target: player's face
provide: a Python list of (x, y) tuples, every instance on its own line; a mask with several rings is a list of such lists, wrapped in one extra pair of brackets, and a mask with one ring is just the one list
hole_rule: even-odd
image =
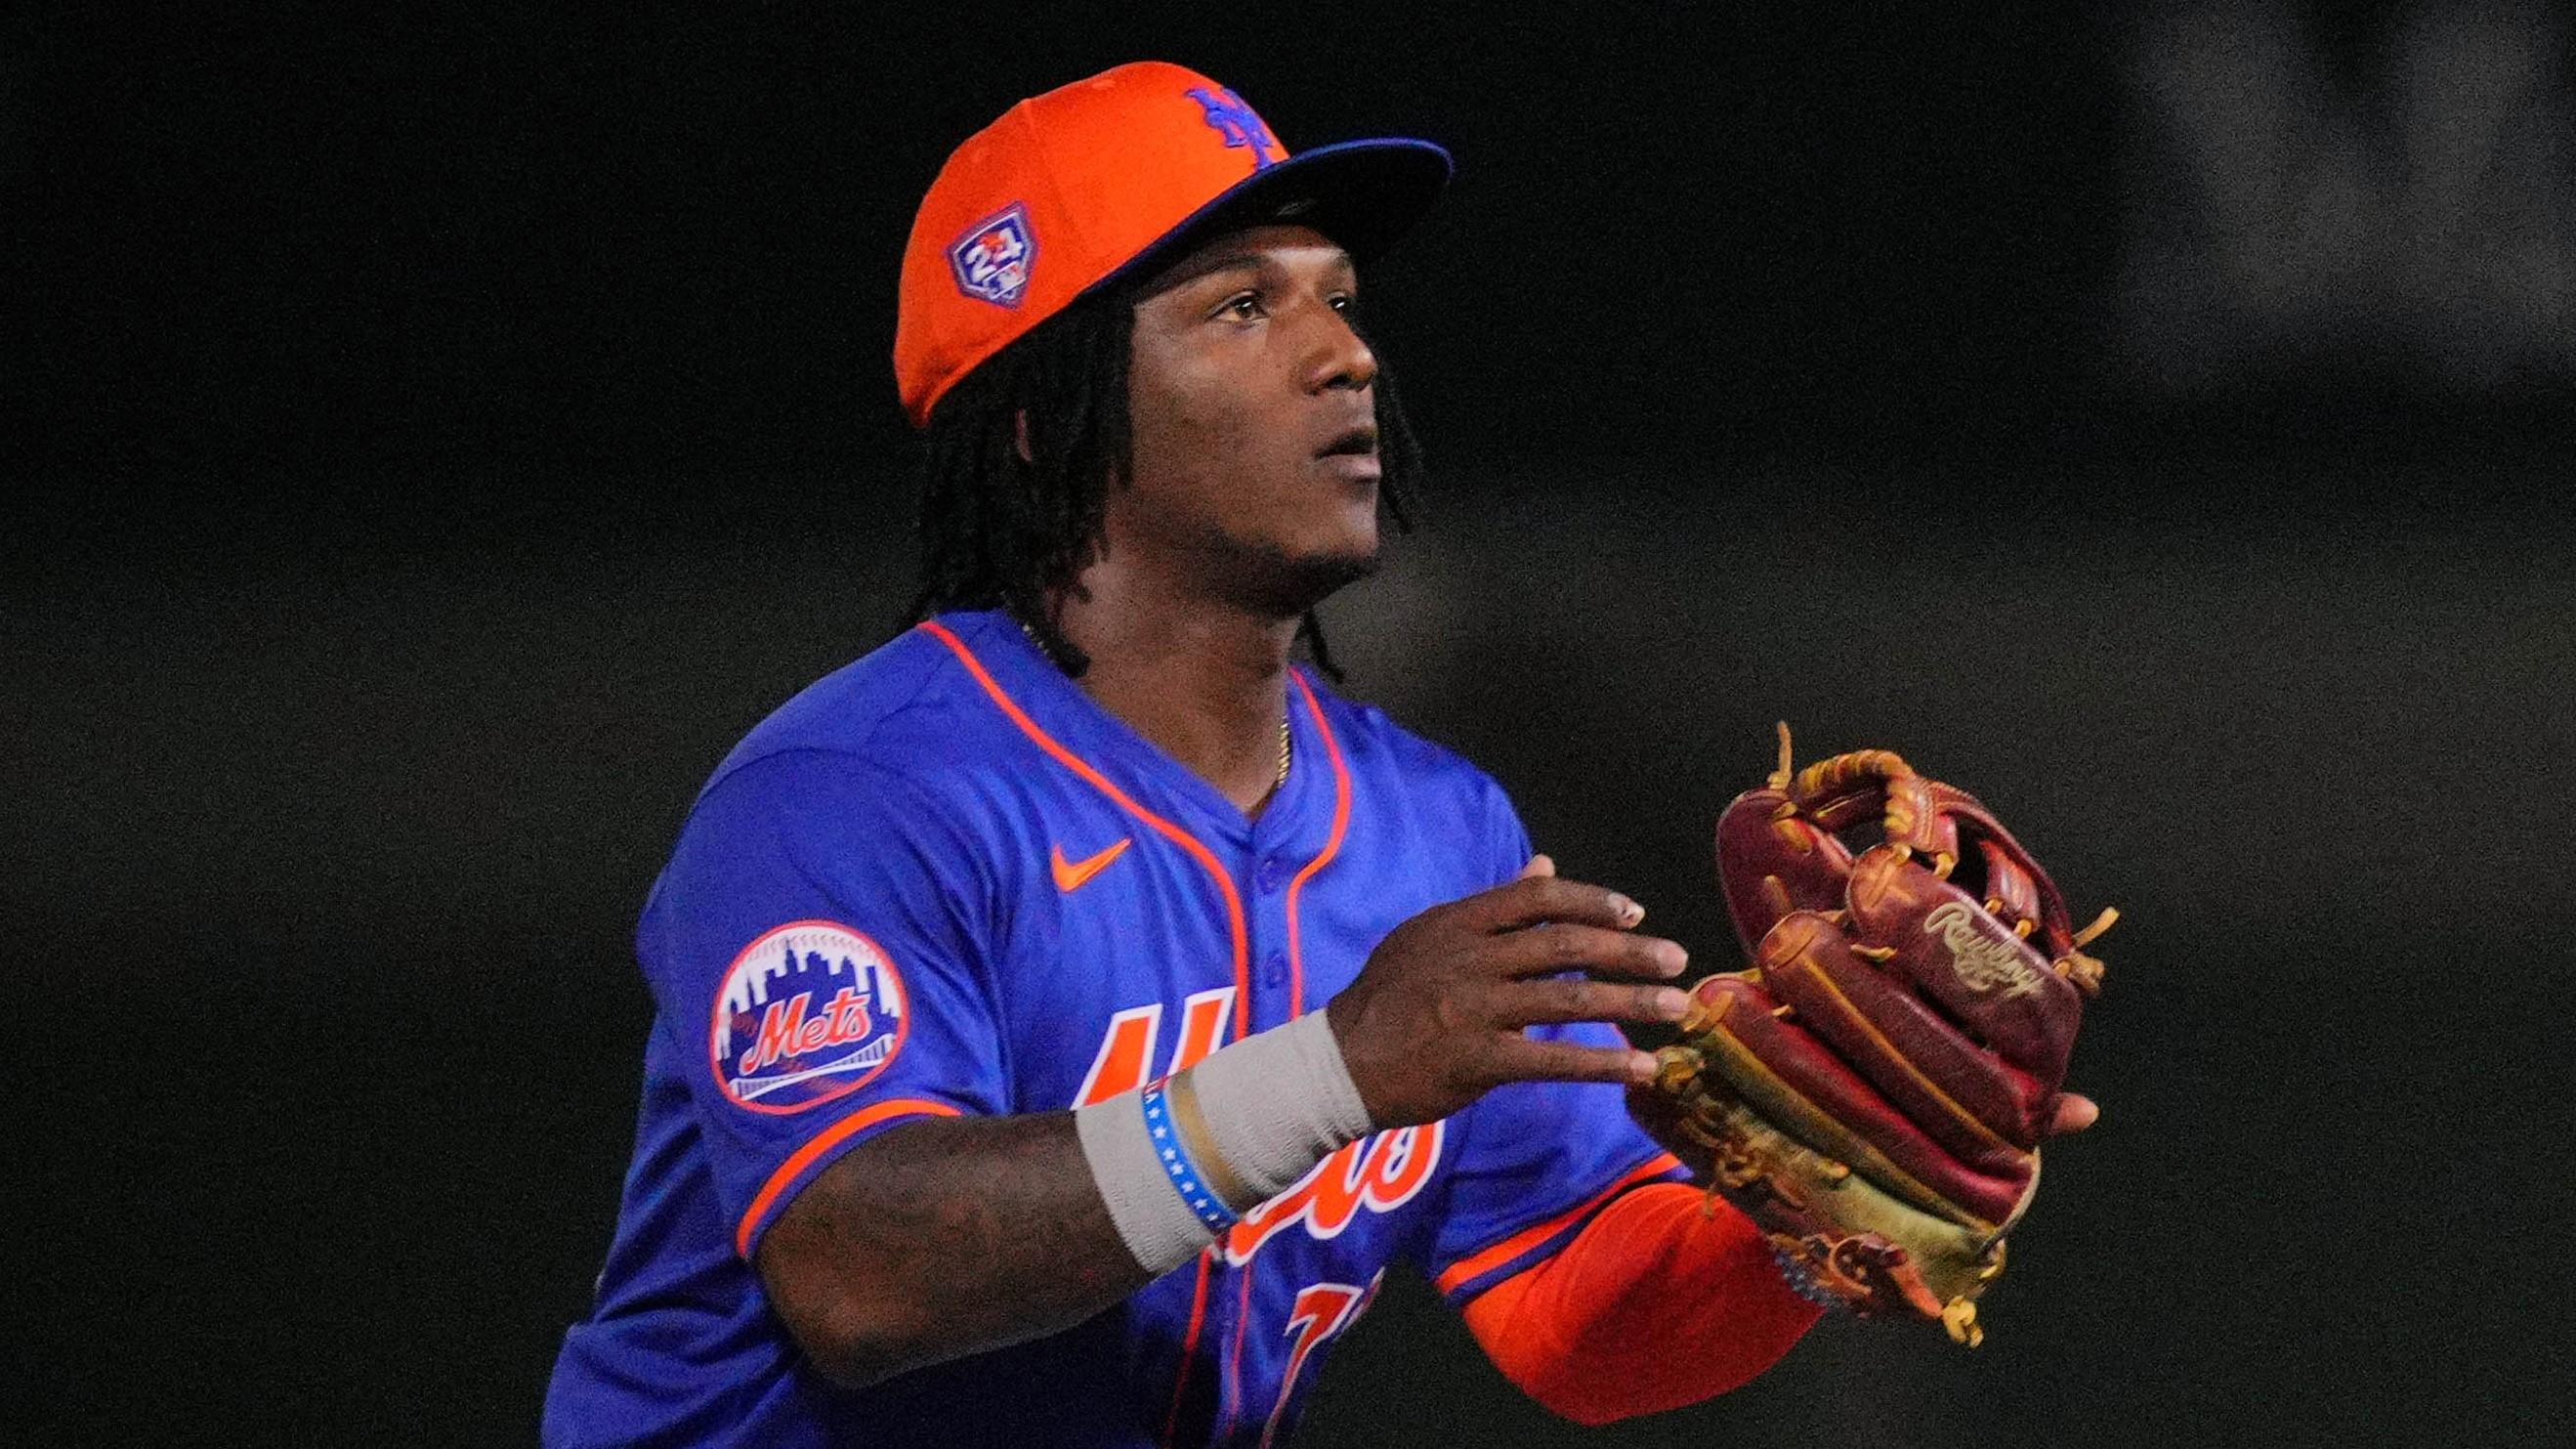
[(1357, 287), (1350, 259), (1310, 227), (1266, 226), (1221, 237), (1171, 268), (1136, 306), (1131, 367), (1132, 471), (1128, 487), (1111, 490), (1112, 535), (1162, 549), (1211, 589), (1244, 607), (1285, 615), (1301, 611), (1375, 567), (1379, 471), (1373, 391), (1377, 363), (1350, 323)]

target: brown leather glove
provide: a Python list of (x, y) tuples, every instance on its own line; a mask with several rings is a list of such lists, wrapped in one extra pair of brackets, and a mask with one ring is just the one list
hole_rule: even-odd
[[(1666, 1137), (1705, 1149), (1705, 1180), (1758, 1224), (1804, 1291), (1863, 1313), (1937, 1318), (1959, 1343), (1981, 1341), (1973, 1302), (2002, 1270), (2004, 1237), (2026, 1209), (2039, 1177), (2039, 1140), (2062, 1124), (2061, 1088), (2085, 1000), (2099, 991), (2104, 965), (2081, 949), (2117, 918), (2110, 910), (2077, 932), (2057, 886), (2021, 845), (1974, 796), (1919, 775), (1888, 750), (1845, 753), (1792, 774), (1787, 726), (1782, 725), (1780, 770), (1725, 810), (1715, 832), (1719, 881), (1754, 968), (1698, 981), (1680, 1045), (1667, 1048), (1639, 1112)], [(1885, 838), (1854, 855), (1840, 832), (1875, 822)]]

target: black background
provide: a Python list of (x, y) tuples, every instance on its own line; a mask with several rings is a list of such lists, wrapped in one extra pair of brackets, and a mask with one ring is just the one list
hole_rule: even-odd
[[(1429, 525), (1326, 615), (1355, 689), (1493, 769), (1567, 871), (1624, 887), (1713, 966), (1731, 952), (1704, 862), (1708, 819), (1770, 767), (1772, 720), (1798, 726), (1802, 754), (1886, 744), (1996, 803), (2086, 908), (2124, 908), (2076, 1074), (2106, 1118), (2059, 1151), (1973, 1356), (1923, 1334), (1830, 1323), (1755, 1386), (1670, 1418), (1582, 1432), (1519, 1400), (1425, 1290), (1399, 1284), (1335, 1357), (1306, 1428), (1309, 1444), (2520, 1442), (2564, 1431), (2570, 1066), (2561, 1019), (2576, 600), (2559, 500), (2572, 427), (2565, 371), (2523, 365), (2466, 382), (2398, 344), (2294, 340), (2184, 386), (2137, 359), (2120, 298), (2140, 219), (2187, 199), (2155, 151), (2130, 11), (2039, 4), (1975, 8), (1720, 7), (1716, 15), (1112, 8), (885, 15), (839, 6), (210, 7), (0, 19), (0, 236), (7, 246), (6, 539), (0, 542), (0, 865), (19, 1193), (0, 1418), (17, 1442), (504, 1442), (529, 1439), (558, 1334), (582, 1312), (612, 1224), (649, 1008), (626, 951), (634, 914), (693, 790), (732, 740), (804, 683), (892, 634), (910, 583), (909, 451), (888, 375), (894, 271), (913, 206), (948, 149), (1013, 100), (1129, 58), (1178, 59), (1236, 86), (1292, 147), (1372, 133), (1433, 136), (1462, 163), (1442, 210), (1369, 277), (1373, 313), (1438, 471)], [(2328, 90), (2363, 107), (2430, 5), (2242, 6), (2292, 25)], [(2543, 75), (2566, 77), (2564, 31), (2542, 28)]]

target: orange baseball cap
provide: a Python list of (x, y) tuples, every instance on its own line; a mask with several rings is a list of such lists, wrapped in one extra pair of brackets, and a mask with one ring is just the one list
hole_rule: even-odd
[(939, 400), (974, 368), (1088, 291), (1148, 272), (1219, 232), (1279, 220), (1312, 226), (1359, 259), (1375, 254), (1425, 215), (1452, 173), (1450, 154), (1429, 141), (1395, 138), (1346, 141), (1291, 155), (1236, 93), (1186, 67), (1139, 61), (1022, 101), (955, 150), (925, 196), (909, 237), (900, 278), (894, 364), (900, 397), (915, 427), (924, 426)]

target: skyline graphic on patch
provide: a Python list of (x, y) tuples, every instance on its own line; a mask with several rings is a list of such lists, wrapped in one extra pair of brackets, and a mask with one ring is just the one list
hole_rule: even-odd
[(873, 940), (850, 928), (830, 921), (798, 921), (767, 931), (736, 956), (717, 994), (710, 1026), (710, 1063), (718, 1085), (735, 1106), (778, 1116), (798, 1112), (853, 1092), (881, 1073), (900, 1050), (907, 1032), (906, 996), (895, 964)]
[(957, 284), (966, 296), (1005, 307), (1017, 307), (1025, 291), (1036, 250), (1036, 241), (1022, 204), (1016, 203), (974, 225), (949, 248), (948, 254)]

